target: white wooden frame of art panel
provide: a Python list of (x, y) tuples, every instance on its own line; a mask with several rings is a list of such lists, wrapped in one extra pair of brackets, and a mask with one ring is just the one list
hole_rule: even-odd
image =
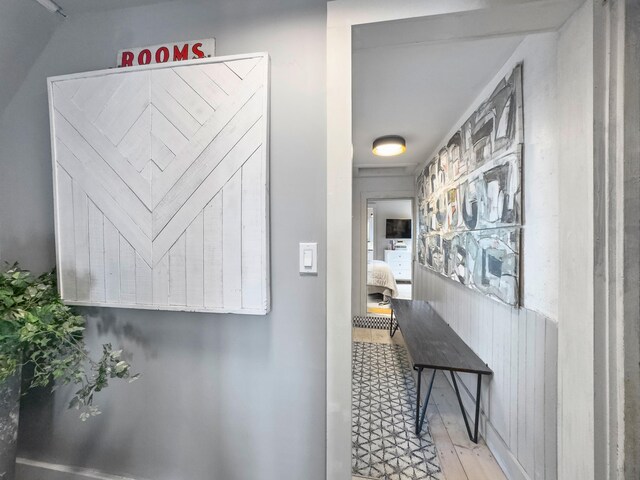
[(247, 314), (266, 314), (270, 309), (269, 260), (269, 58), (267, 53), (259, 53), (105, 70), (48, 78), (54, 186), (56, 253), (60, 291), (65, 303), (74, 305)]

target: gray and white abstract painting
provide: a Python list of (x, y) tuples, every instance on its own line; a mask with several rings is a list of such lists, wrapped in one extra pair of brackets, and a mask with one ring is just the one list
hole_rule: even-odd
[(523, 129), (522, 84), (522, 64), (518, 64), (508, 76), (501, 80), (492, 93), (427, 164), (417, 177), (418, 207), (418, 259), (421, 264), (445, 276), (510, 305), (517, 306), (519, 302), (519, 273), (520, 229), (522, 216), (521, 195), (521, 176)]

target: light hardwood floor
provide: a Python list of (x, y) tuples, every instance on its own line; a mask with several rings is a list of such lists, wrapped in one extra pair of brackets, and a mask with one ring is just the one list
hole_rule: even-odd
[[(506, 480), (505, 476), (482, 438), (476, 446), (468, 437), (456, 397), (452, 387), (439, 371), (434, 382), (434, 386), (428, 409), (428, 421), (436, 448), (445, 480)], [(396, 344), (404, 344), (400, 330), (391, 338), (387, 330), (373, 329), (353, 328), (353, 341)], [(430, 372), (424, 372), (423, 384), (427, 383)], [(353, 476), (351, 480), (370, 480), (366, 477)]]

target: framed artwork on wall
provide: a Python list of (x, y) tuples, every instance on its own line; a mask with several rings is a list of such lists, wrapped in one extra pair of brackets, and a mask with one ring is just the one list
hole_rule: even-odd
[(62, 297), (68, 304), (134, 308), (252, 314), (265, 314), (270, 310), (268, 193), (269, 171), (269, 57), (265, 53), (184, 61), (68, 75), (48, 78), (54, 183), (56, 242), (59, 286)]
[(418, 260), (420, 264), (468, 287), (512, 306), (519, 306), (519, 280), (520, 232), (522, 219), (521, 176), (523, 133), (522, 64), (518, 64), (509, 75), (500, 81), (492, 93), (471, 115), (427, 164), (417, 177), (418, 213)]

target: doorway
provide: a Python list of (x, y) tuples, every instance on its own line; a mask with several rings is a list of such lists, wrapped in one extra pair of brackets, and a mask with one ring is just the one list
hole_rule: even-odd
[(367, 204), (367, 237), (365, 241), (366, 257), (366, 286), (362, 290), (365, 296), (366, 308), (365, 317), (378, 317), (388, 319), (391, 313), (389, 302), (390, 298), (412, 299), (412, 289), (413, 225), (413, 201), (410, 197), (400, 199), (368, 199)]
[[(327, 478), (347, 478), (350, 462), (348, 441), (351, 399), (351, 372), (344, 367), (351, 358), (351, 336), (348, 330), (353, 311), (350, 307), (353, 274), (346, 268), (352, 254), (359, 255), (359, 249), (349, 248), (349, 230), (357, 214), (353, 216), (344, 210), (344, 204), (358, 199), (365, 186), (358, 191), (352, 180), (364, 171), (371, 178), (379, 175), (382, 163), (357, 165), (357, 143), (351, 133), (351, 120), (358, 107), (352, 101), (352, 54), (354, 46), (364, 47), (370, 53), (379, 42), (388, 41), (398, 50), (400, 44), (412, 44), (418, 48), (429, 43), (443, 45), (455, 39), (465, 39), (475, 45), (480, 37), (503, 38), (508, 35), (541, 31), (560, 31), (564, 47), (570, 46), (576, 32), (564, 24), (582, 2), (554, 1), (544, 4), (544, 16), (539, 2), (505, 6), (494, 4), (492, 8), (477, 10), (472, 2), (463, 2), (452, 8), (448, 6), (436, 9), (423, 2), (415, 2), (402, 9), (383, 6), (381, 2), (374, 2), (377, 8), (365, 8), (364, 3), (356, 0), (340, 0), (329, 4), (328, 31), (328, 146), (328, 175), (327, 322), (328, 381), (327, 388), (328, 415)], [(466, 310), (453, 300), (461, 291), (458, 286), (431, 290), (431, 296), (446, 304), (448, 314), (457, 314)], [(397, 162), (388, 178), (371, 180), (365, 190), (381, 190), (381, 185), (387, 188), (401, 176), (414, 176), (416, 172)], [(548, 464), (552, 471), (556, 450), (566, 452), (557, 468), (585, 462), (568, 448), (556, 448), (555, 442), (549, 442)], [(501, 465), (513, 472), (519, 472), (521, 465), (512, 462), (513, 456), (498, 442), (493, 442), (494, 449), (501, 458)], [(398, 70), (388, 61), (377, 59), (377, 71), (366, 79), (386, 83), (384, 76)], [(368, 119), (388, 118), (403, 102), (399, 95), (406, 90), (397, 89), (397, 94), (383, 115), (367, 115)], [(581, 16), (574, 16), (570, 25), (587, 32), (589, 8), (582, 8)], [(414, 282), (426, 287), (428, 276), (418, 267)], [(477, 76), (453, 75), (445, 88), (449, 88), (453, 81), (479, 80)], [(422, 103), (425, 113), (437, 112), (438, 101)], [(566, 347), (565, 337), (561, 337), (557, 343), (550, 343), (551, 347), (562, 352)], [(565, 447), (570, 436), (564, 430), (559, 432), (560, 447)], [(474, 332), (487, 333), (492, 331), (475, 324), (467, 324)], [(393, 52), (391, 60), (410, 65)], [(379, 106), (381, 101), (377, 97), (365, 104)], [(421, 133), (422, 137), (435, 132), (430, 126)], [(529, 470), (539, 464), (523, 459)], [(434, 71), (430, 63), (431, 80), (441, 78)], [(496, 440), (495, 431), (488, 428), (487, 436)], [(401, 132), (377, 131), (375, 136)], [(392, 25), (389, 21), (401, 19), (412, 19)], [(588, 328), (579, 332), (588, 340)], [(367, 31), (359, 28), (366, 24), (374, 26)], [(512, 441), (520, 441), (519, 434), (510, 436)], [(370, 142), (362, 142), (362, 148), (370, 149)], [(546, 384), (552, 391), (556, 384), (552, 381)], [(566, 373), (574, 367), (569, 365), (561, 370)], [(485, 313), (491, 313), (495, 308), (491, 304)], [(528, 455), (533, 449), (518, 449)], [(584, 400), (586, 410), (592, 400)], [(572, 49), (563, 48), (563, 55)], [(572, 73), (565, 68), (561, 74)], [(486, 54), (470, 59), (485, 58)], [(562, 94), (571, 95), (563, 89)], [(554, 419), (552, 411), (548, 418)]]

